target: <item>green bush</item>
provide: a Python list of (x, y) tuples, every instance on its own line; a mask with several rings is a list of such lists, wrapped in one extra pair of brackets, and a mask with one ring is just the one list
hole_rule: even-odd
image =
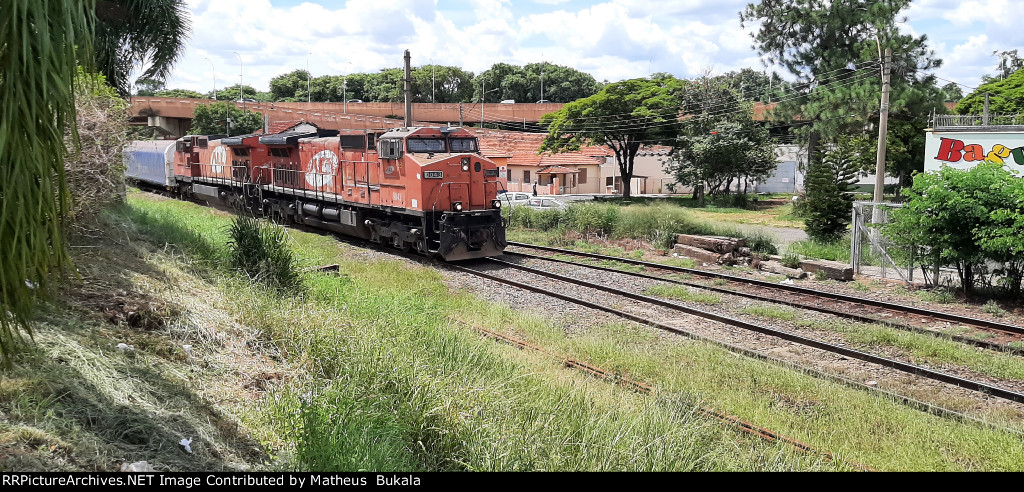
[(693, 219), (686, 210), (678, 206), (665, 204), (624, 206), (608, 203), (573, 203), (566, 210), (536, 210), (521, 206), (513, 207), (508, 213), (511, 226), (544, 231), (576, 232), (584, 234), (597, 234), (614, 239), (633, 239), (646, 241), (660, 248), (670, 248), (674, 242), (677, 234), (708, 235), (743, 237), (752, 251), (768, 254), (777, 254), (778, 250), (768, 235), (758, 233), (744, 234), (731, 227), (724, 227)]
[(299, 286), (300, 279), (295, 267), (295, 256), (287, 245), (288, 235), (284, 228), (268, 221), (248, 216), (238, 216), (233, 221), (229, 229), (232, 266), (252, 279), (274, 288), (287, 289)]
[(853, 199), (853, 186), (858, 170), (851, 148), (845, 142), (841, 142), (833, 148), (827, 151), (818, 153), (805, 179), (807, 192), (806, 201), (802, 206), (807, 232), (812, 239), (827, 242), (833, 241), (844, 235), (850, 222)]
[(1014, 295), (1019, 295), (1024, 268), (1024, 236), (1019, 232), (1024, 226), (1024, 184), (1021, 179), (998, 163), (985, 162), (967, 171), (945, 166), (939, 171), (916, 175), (913, 188), (908, 191), (909, 200), (903, 207), (892, 212), (890, 224), (883, 228), (883, 233), (898, 244), (911, 247), (925, 246), (928, 250), (920, 261), (957, 268), (963, 292), (968, 293), (973, 290), (987, 262), (1001, 263), (1002, 285)]

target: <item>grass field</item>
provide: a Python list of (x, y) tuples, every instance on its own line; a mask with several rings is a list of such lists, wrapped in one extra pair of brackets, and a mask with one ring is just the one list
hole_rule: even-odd
[[(35, 352), (0, 377), (0, 469), (115, 469), (121, 463), (145, 459), (165, 470), (233, 469), (362, 470), (843, 470), (847, 467), (747, 437), (696, 415), (697, 405), (721, 410), (836, 454), (838, 458), (885, 470), (1019, 470), (1024, 468), (1024, 441), (1016, 434), (930, 416), (880, 397), (630, 324), (597, 325), (583, 333), (568, 333), (541, 316), (526, 315), (448, 289), (437, 271), (392, 260), (368, 260), (326, 236), (290, 231), (291, 241), (302, 266), (340, 263), (341, 275), (303, 273), (303, 287), (291, 294), (260, 289), (225, 266), (228, 216), (202, 207), (133, 193), (128, 206), (108, 215), (95, 237), (80, 241), (74, 251), (85, 285), (42, 316)], [(566, 368), (544, 356), (483, 339), (470, 329), (472, 324), (515, 335), (537, 345), (655, 385), (655, 396), (644, 396)], [(103, 307), (116, 306), (125, 299), (137, 315), (113, 325)], [(176, 442), (191, 435), (194, 454), (185, 453)], [(149, 309), (136, 308), (139, 298), (150, 302)], [(134, 346), (132, 350), (117, 350), (117, 342)]]

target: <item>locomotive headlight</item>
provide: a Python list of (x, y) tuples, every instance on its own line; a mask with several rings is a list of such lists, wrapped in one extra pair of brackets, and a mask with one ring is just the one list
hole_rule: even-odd
[(468, 172), (469, 170), (470, 162), (470, 158), (466, 157), (465, 157), (461, 159), (462, 167), (463, 172)]
[(500, 209), (502, 205), (500, 200), (493, 200), (492, 203), (492, 207), (498, 209)]
[(454, 202), (453, 207), (453, 208), (456, 212), (460, 212), (463, 210), (463, 206), (462, 202)]

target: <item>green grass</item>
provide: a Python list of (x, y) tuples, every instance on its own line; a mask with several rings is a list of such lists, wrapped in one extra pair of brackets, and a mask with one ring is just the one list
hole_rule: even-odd
[[(850, 239), (848, 236), (833, 242), (824, 242), (813, 240), (798, 241), (790, 244), (787, 248), (787, 254), (798, 255), (808, 259), (827, 260), (849, 263), (851, 251), (850, 243)], [(864, 264), (871, 264), (869, 261)]]
[[(548, 232), (561, 237), (571, 234), (619, 239), (645, 240), (656, 247), (668, 249), (673, 244), (678, 234), (712, 235), (747, 238), (748, 247), (755, 251), (776, 254), (777, 249), (767, 235), (755, 233), (749, 234), (741, 233), (738, 229), (708, 220), (695, 219), (691, 210), (671, 205), (637, 205), (625, 206), (603, 203), (584, 202), (571, 204), (566, 210), (537, 211), (526, 207), (514, 207), (507, 212), (512, 230), (529, 229)], [(526, 241), (515, 234), (509, 235), (517, 240)], [(548, 238), (545, 243), (556, 242), (560, 240)], [(524, 237), (538, 237), (527, 232)]]
[(770, 304), (758, 304), (743, 308), (740, 312), (763, 318), (791, 321), (796, 319), (796, 310), (792, 308)]
[[(236, 322), (251, 338), (241, 347), (257, 347), (290, 367), (286, 377), (266, 386), (266, 391), (232, 409), (243, 423), (242, 442), (257, 442), (270, 451), (271, 463), (250, 459), (259, 469), (344, 470), (788, 470), (836, 469), (817, 459), (743, 437), (693, 414), (695, 404), (718, 409), (859, 463), (883, 470), (1022, 470), (1024, 446), (1018, 436), (984, 427), (941, 419), (876, 396), (694, 342), (631, 324), (600, 325), (569, 335), (543, 314), (531, 315), (479, 301), (469, 293), (451, 295), (438, 272), (396, 261), (366, 261), (324, 235), (291, 233), (302, 264), (341, 263), (343, 275), (303, 274), (304, 295), (294, 298), (255, 286), (223, 268), (226, 217), (193, 205), (132, 197), (130, 206), (115, 217), (110, 233), (144, 249), (146, 261), (164, 273), (145, 278), (186, 300), (185, 320), (208, 309), (221, 310), (203, 326), (213, 334)], [(475, 324), (511, 334), (548, 349), (652, 384), (658, 387), (655, 397), (645, 397), (561, 367), (544, 356), (486, 340), (468, 329)], [(6, 420), (0, 428), (32, 443), (34, 424), (26, 419), (11, 419), (7, 395), (52, 393), (27, 367), (23, 382), (0, 394)], [(237, 369), (224, 368), (195, 380), (205, 387), (236, 376)], [(37, 398), (34, 404), (18, 404), (33, 415), (48, 416), (48, 403)], [(105, 384), (133, 388), (138, 379), (112, 373)], [(147, 350), (136, 349), (137, 367), (157, 367)], [(157, 369), (174, 372), (190, 366), (165, 363)], [(202, 370), (210, 361), (201, 358), (193, 367)], [(83, 396), (95, 392), (91, 386), (81, 384)], [(947, 402), (969, 408), (970, 402)], [(71, 435), (57, 429), (54, 437)]]
[(721, 297), (715, 294), (703, 291), (692, 287), (684, 286), (652, 286), (646, 290), (646, 294), (654, 296), (681, 300), (713, 305), (721, 303)]
[(848, 342), (870, 347), (895, 347), (901, 349), (914, 360), (926, 362), (934, 366), (954, 365), (970, 369), (983, 375), (1012, 380), (1024, 380), (1024, 358), (1004, 353), (966, 345), (948, 339), (890, 328), (885, 326), (839, 321), (806, 321), (798, 324), (815, 329), (844, 333)]
[(942, 304), (948, 304), (954, 302), (956, 298), (953, 292), (944, 288), (937, 288), (930, 290), (921, 290), (916, 292), (916, 294), (920, 299), (930, 302)]

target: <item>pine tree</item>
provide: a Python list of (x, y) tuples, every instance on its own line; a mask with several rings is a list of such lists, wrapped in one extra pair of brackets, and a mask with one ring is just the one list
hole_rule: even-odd
[(809, 171), (805, 178), (806, 193), (805, 224), (808, 235), (813, 239), (825, 242), (834, 241), (843, 236), (851, 220), (853, 197), (853, 186), (859, 170), (849, 143), (842, 141), (822, 152), (817, 153), (817, 158), (812, 160)]

